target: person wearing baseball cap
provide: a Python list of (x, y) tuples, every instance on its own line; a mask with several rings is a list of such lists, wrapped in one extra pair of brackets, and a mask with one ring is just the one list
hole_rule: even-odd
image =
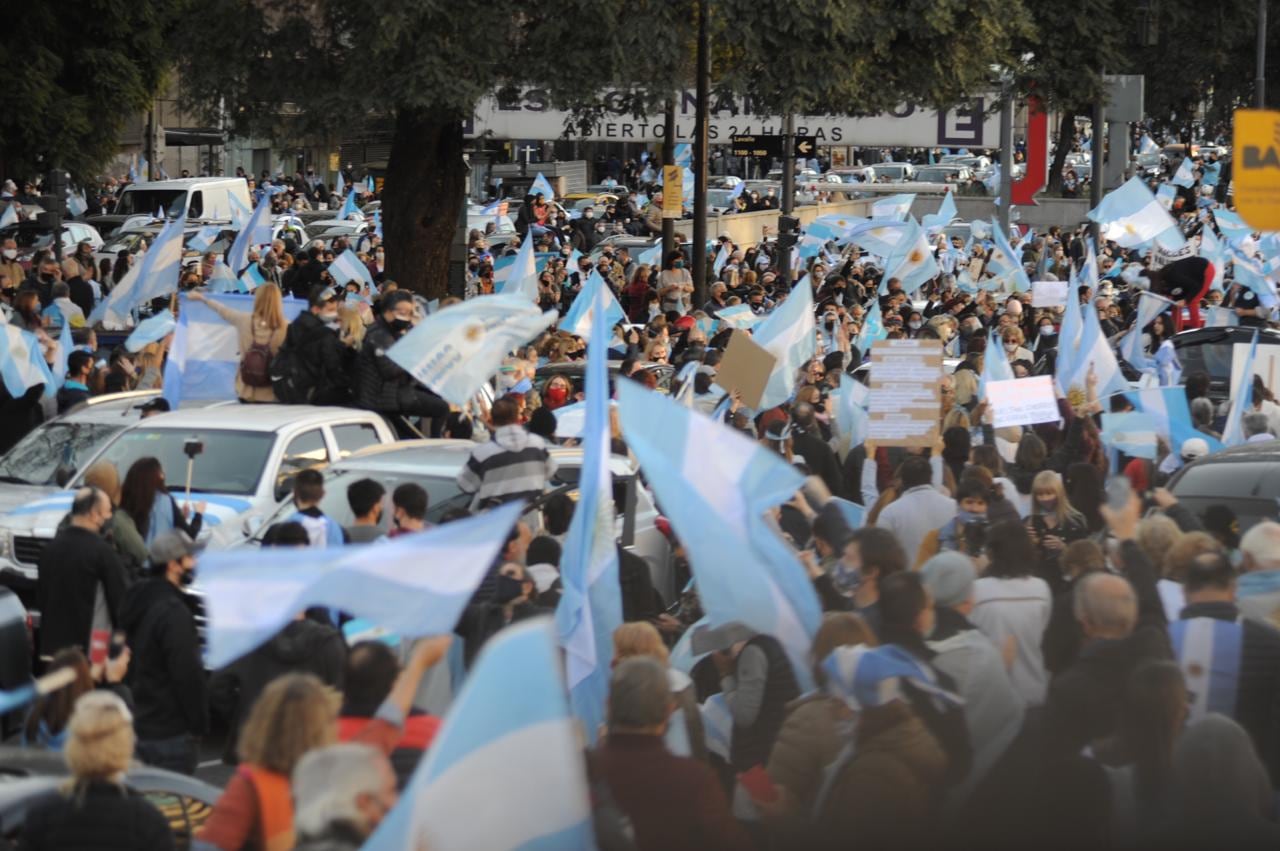
[(150, 576), (129, 588), (122, 606), (121, 623), (132, 658), (128, 678), (135, 702), (136, 755), (146, 764), (194, 776), (198, 761), (198, 738), (208, 730), (206, 685), (195, 620), (184, 590), (194, 579), (196, 545), (184, 531), (172, 530), (156, 536), (149, 549)]
[(965, 701), (965, 718), (973, 750), (973, 767), (964, 782), (966, 786), (977, 783), (1005, 751), (1023, 725), (1023, 704), (1013, 687), (999, 650), (967, 619), (974, 607), (974, 584), (978, 575), (971, 558), (957, 551), (946, 551), (932, 557), (921, 568), (921, 581), (932, 599), (935, 611), (935, 627), (927, 642), (930, 649), (937, 654), (931, 662), (936, 669), (952, 678), (956, 691)]

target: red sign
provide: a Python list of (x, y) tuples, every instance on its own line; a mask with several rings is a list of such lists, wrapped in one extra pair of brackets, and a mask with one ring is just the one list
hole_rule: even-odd
[(1013, 182), (1011, 194), (1012, 205), (1028, 206), (1037, 204), (1034, 197), (1045, 186), (1047, 178), (1049, 135), (1049, 120), (1038, 97), (1030, 96), (1028, 100), (1029, 117), (1027, 139), (1027, 157), (1025, 174), (1022, 178)]

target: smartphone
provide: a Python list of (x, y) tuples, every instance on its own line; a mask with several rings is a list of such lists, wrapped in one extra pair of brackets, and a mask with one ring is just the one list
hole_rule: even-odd
[(116, 631), (112, 633), (108, 647), (107, 658), (113, 660), (119, 657), (124, 651), (126, 647), (126, 634), (121, 631)]
[(1126, 476), (1112, 476), (1107, 482), (1105, 488), (1108, 507), (1113, 511), (1121, 511), (1129, 504), (1132, 493), (1132, 485)]

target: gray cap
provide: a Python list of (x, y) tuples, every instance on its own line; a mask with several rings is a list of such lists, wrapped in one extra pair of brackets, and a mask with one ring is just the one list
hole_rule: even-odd
[(179, 560), (185, 556), (194, 555), (197, 551), (197, 546), (185, 532), (180, 530), (170, 530), (157, 536), (149, 547), (149, 559), (152, 565), (158, 567)]
[(959, 552), (947, 551), (934, 556), (927, 560), (921, 568), (921, 579), (923, 584), (933, 597), (936, 607), (949, 608), (962, 604), (970, 598), (977, 573), (972, 561), (969, 557)]

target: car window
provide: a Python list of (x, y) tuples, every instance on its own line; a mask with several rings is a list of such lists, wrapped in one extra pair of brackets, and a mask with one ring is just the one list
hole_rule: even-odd
[(153, 215), (159, 210), (163, 210), (167, 215), (176, 217), (182, 213), (182, 206), (186, 194), (185, 190), (172, 189), (162, 190), (137, 190), (124, 192), (118, 202), (114, 213), (122, 215)]
[[(356, 481), (369, 477), (381, 483), (386, 492), (380, 526), (385, 531), (390, 527), (392, 515), (392, 495), (396, 487), (405, 483), (416, 483), (424, 488), (428, 495), (427, 522), (437, 523), (442, 516), (454, 507), (468, 507), (472, 495), (462, 493), (453, 478), (420, 474), (385, 473), (354, 469), (335, 471), (326, 477), (324, 495), (319, 506), (322, 512), (344, 528), (354, 523), (354, 516), (347, 499), (348, 488)], [(263, 526), (258, 538), (272, 525), (282, 521), (294, 512), (292, 499), (287, 499)]]
[(1185, 375), (1197, 371), (1205, 371), (1216, 381), (1226, 381), (1230, 379), (1233, 354), (1233, 343), (1228, 339), (1221, 342), (1198, 344), (1181, 347), (1176, 350)]
[(1188, 467), (1175, 484), (1174, 491), (1177, 496), (1191, 496), (1225, 498), (1280, 498), (1280, 464), (1272, 463), (1223, 462), (1200, 464)]
[(99, 450), (106, 441), (130, 423), (124, 417), (119, 424), (61, 422), (50, 423), (29, 433), (0, 459), (0, 477), (11, 483), (54, 484), (54, 474), (61, 463), (76, 469)]
[(295, 437), (286, 446), (281, 462), (277, 482), (281, 482), (305, 469), (323, 466), (328, 462), (328, 450), (321, 429), (313, 429)]
[(202, 191), (197, 190), (191, 193), (188, 210), (187, 214), (189, 218), (200, 218), (203, 214), (203, 202)]
[[(194, 460), (192, 471), (192, 489), (204, 492), (249, 495), (255, 494), (275, 438), (273, 433), (226, 430), (201, 430), (198, 436), (203, 443), (203, 451)], [(184, 444), (193, 434), (188, 430), (156, 428), (138, 428), (124, 433), (104, 450), (99, 460), (114, 463), (122, 481), (133, 463), (144, 457), (156, 457), (165, 471), (168, 483), (176, 488), (185, 486), (188, 459), (183, 450)]]
[(339, 457), (344, 458), (361, 449), (381, 443), (377, 430), (371, 423), (353, 423), (333, 426), (332, 430), (338, 447)]

